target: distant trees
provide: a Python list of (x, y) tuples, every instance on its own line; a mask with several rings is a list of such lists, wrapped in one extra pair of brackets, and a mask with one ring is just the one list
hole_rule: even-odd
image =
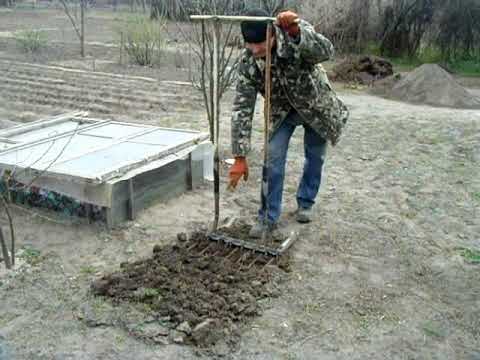
[(383, 17), (383, 27), (380, 50), (383, 54), (393, 56), (405, 56), (413, 57), (424, 48), (430, 48), (441, 52), (443, 58), (447, 60), (458, 57), (480, 57), (480, 0), (395, 0), (392, 5), (386, 7)]
[(285, 8), (295, 8), (302, 1), (294, 0), (207, 0), (151, 0), (151, 17), (154, 18), (166, 17), (170, 19), (185, 20), (189, 16), (199, 11), (204, 12), (209, 9), (214, 9), (217, 14), (220, 11), (225, 11), (225, 14), (231, 15), (240, 14), (246, 9), (255, 7), (264, 9), (272, 15)]
[(440, 48), (444, 57), (448, 59), (459, 57), (465, 57), (463, 58), (474, 57), (480, 59), (480, 0), (444, 0), (444, 5), (442, 11), (440, 11), (439, 16), (435, 41)]
[(15, 4), (15, 0), (0, 0), (0, 7), (10, 7), (14, 5)]
[(380, 48), (382, 54), (390, 56), (407, 56), (412, 57), (417, 53), (426, 32), (433, 23), (435, 11), (439, 4), (435, 4), (435, 0), (397, 0), (391, 5), (387, 6), (384, 12), (383, 18)]
[(312, 22), (317, 29), (333, 40), (337, 49), (344, 52), (362, 52), (376, 48), (379, 53), (385, 56), (402, 57), (414, 57), (423, 51), (427, 50), (446, 60), (461, 57), (474, 57), (480, 60), (480, 0), (340, 0), (333, 2), (326, 0), (300, 0), (298, 4), (301, 14)]

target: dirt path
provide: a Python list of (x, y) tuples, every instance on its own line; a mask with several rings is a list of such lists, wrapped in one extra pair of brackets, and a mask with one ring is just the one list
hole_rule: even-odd
[[(146, 320), (140, 309), (129, 307), (112, 308), (109, 303), (92, 297), (88, 292), (91, 281), (106, 272), (117, 270), (121, 262), (151, 255), (153, 245), (172, 243), (176, 233), (211, 220), (212, 190), (208, 185), (167, 204), (158, 204), (140, 214), (139, 220), (109, 234), (101, 227), (72, 222), (49, 213), (14, 210), (20, 245), (29, 248), (23, 255), (30, 264), (12, 276), (2, 277), (0, 288), (0, 348), (13, 354), (11, 359), (188, 359), (192, 358), (269, 359), (480, 359), (480, 274), (478, 265), (468, 264), (460, 248), (480, 249), (480, 173), (480, 116), (478, 112), (414, 106), (352, 92), (341, 94), (353, 112), (349, 127), (338, 147), (330, 150), (313, 225), (298, 227), (289, 214), (295, 207), (295, 191), (302, 165), (302, 131), (298, 129), (291, 143), (285, 189), (285, 226), (300, 230), (302, 240), (293, 249), (292, 270), (278, 297), (262, 302), (263, 314), (243, 329), (240, 343), (233, 350), (221, 343), (208, 353), (187, 346), (169, 345), (149, 345), (128, 335), (118, 324), (119, 317), (133, 324)], [(261, 149), (261, 121), (256, 119), (250, 181), (233, 194), (226, 193), (222, 201), (223, 216), (253, 218), (258, 204)], [(224, 105), (223, 148), (229, 147), (228, 102)]]

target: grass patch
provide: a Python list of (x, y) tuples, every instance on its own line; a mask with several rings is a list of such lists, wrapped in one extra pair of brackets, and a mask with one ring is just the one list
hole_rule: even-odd
[(160, 293), (158, 289), (152, 288), (145, 288), (144, 295), (147, 297), (155, 297), (160, 295)]
[(34, 265), (39, 263), (41, 259), (41, 255), (40, 251), (31, 247), (23, 247), (18, 257), (22, 259), (27, 263), (31, 265)]
[(475, 77), (480, 76), (480, 56), (478, 59), (474, 59), (460, 60), (450, 64), (450, 68), (455, 72), (464, 76), (471, 77)]
[(458, 250), (460, 250), (460, 255), (464, 258), (466, 262), (473, 264), (480, 264), (480, 250), (464, 248)]
[(382, 56), (381, 54), (380, 43), (375, 41), (371, 41), (369, 42), (368, 42), (365, 48), (365, 52), (368, 54), (371, 54), (377, 56)]
[(429, 336), (439, 338), (444, 338), (445, 336), (446, 335), (444, 330), (438, 327), (431, 323), (426, 323), (422, 328), (423, 331)]
[(39, 52), (47, 46), (48, 41), (46, 32), (41, 30), (22, 30), (14, 34), (14, 37), (18, 46), (25, 52), (30, 53), (35, 53)]
[(82, 266), (80, 269), (80, 273), (86, 275), (91, 275), (96, 273), (96, 268), (90, 265), (85, 265), (87, 266)]
[[(460, 57), (452, 59), (445, 59), (440, 50), (435, 47), (425, 47), (415, 56), (411, 58), (409, 57), (398, 57), (392, 58), (386, 57), (393, 64), (397, 71), (410, 71), (423, 64), (430, 63), (444, 64), (453, 72), (459, 75), (470, 77), (480, 76), (480, 54), (469, 56)], [(377, 43), (372, 43), (367, 46), (368, 53), (381, 56), (379, 47)]]
[(474, 192), (472, 195), (473, 200), (479, 202), (480, 202), (480, 191), (478, 192)]
[(400, 58), (387, 58), (393, 65), (395, 69), (394, 71), (397, 72), (411, 71), (422, 64), (418, 59)]

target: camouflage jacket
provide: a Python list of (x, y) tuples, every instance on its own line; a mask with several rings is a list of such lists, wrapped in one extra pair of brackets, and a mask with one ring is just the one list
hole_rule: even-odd
[[(275, 25), (276, 43), (272, 56), (272, 81), (271, 110), (272, 117), (271, 134), (277, 129), (292, 109), (296, 110), (300, 115), (305, 123), (333, 145), (338, 142), (341, 132), (348, 118), (348, 110), (332, 89), (325, 72), (320, 62), (325, 61), (332, 57), (334, 51), (333, 46), (329, 40), (315, 31), (312, 25), (302, 20), (299, 25), (301, 31), (298, 39), (292, 39)], [(252, 124), (252, 119), (256, 101), (257, 93), (264, 95), (265, 70), (265, 59), (255, 59), (249, 49), (244, 49), (240, 56), (237, 72), (236, 94), (233, 105), (231, 126), (232, 142), (232, 151), (234, 156), (246, 156), (250, 150), (250, 143)]]

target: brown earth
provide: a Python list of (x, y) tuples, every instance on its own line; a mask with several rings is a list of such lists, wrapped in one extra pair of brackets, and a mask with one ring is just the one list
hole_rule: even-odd
[(333, 67), (328, 73), (331, 80), (336, 81), (340, 81), (350, 83), (352, 82), (367, 85), (369, 85), (377, 81), (393, 75), (393, 67), (391, 63), (385, 59), (376, 56), (368, 55), (364, 55), (360, 56), (347, 57), (346, 59)]
[[(120, 263), (151, 259), (153, 246), (172, 247), (179, 232), (189, 232), (213, 219), (213, 186), (208, 183), (167, 203), (156, 204), (139, 214), (138, 219), (110, 232), (101, 226), (46, 211), (14, 206), (12, 210), (18, 244), (17, 269), (7, 273), (0, 264), (0, 354), (8, 359), (33, 360), (68, 359), (82, 360), (179, 359), (416, 359), (475, 360), (480, 358), (479, 269), (468, 250), (480, 250), (480, 182), (480, 113), (475, 110), (440, 108), (389, 100), (351, 89), (338, 92), (351, 111), (351, 118), (340, 143), (328, 153), (322, 186), (314, 212), (314, 221), (308, 225), (297, 225), (291, 215), (296, 206), (295, 194), (303, 164), (303, 132), (300, 128), (291, 139), (285, 182), (283, 228), (301, 233), (291, 253), (290, 272), (286, 273), (276, 296), (259, 299), (261, 314), (238, 324), (239, 342), (235, 345), (220, 341), (207, 352), (176, 343), (154, 344), (137, 335), (159, 335), (171, 330), (151, 316), (148, 304), (126, 301), (115, 304), (90, 292), (91, 283), (105, 275), (117, 272)], [(12, 84), (28, 75), (19, 71), (10, 71), (8, 92), (0, 81), (0, 117), (7, 120), (28, 121), (76, 107), (101, 106), (105, 111), (102, 116), (166, 126), (208, 130), (199, 95), (191, 87), (159, 81), (156, 75), (163, 70), (122, 67), (122, 73), (145, 76), (150, 71), (155, 82), (130, 78), (113, 80), (90, 70), (81, 76), (64, 75), (68, 84), (59, 94), (73, 94), (80, 100), (62, 98), (56, 101), (41, 86), (62, 85), (64, 71), (39, 70), (25, 80), (47, 79), (36, 84)], [(237, 217), (251, 224), (259, 205), (262, 154), (262, 103), (258, 102), (253, 126), (250, 180), (233, 193), (226, 192), (226, 163), (221, 168), (221, 219)], [(24, 23), (46, 24), (51, 14), (47, 10), (33, 15), (26, 9), (7, 14), (0, 12), (0, 31), (10, 31)], [(232, 93), (228, 93), (222, 103), (221, 159), (230, 158), (229, 122)], [(132, 96), (151, 98), (153, 106), (127, 98), (129, 107), (110, 101), (125, 85), (132, 89)], [(103, 37), (101, 23), (105, 16), (101, 13), (90, 13), (90, 24), (99, 37)], [(19, 54), (0, 41), (0, 58), (10, 60)], [(86, 71), (89, 61), (73, 58), (64, 60)], [(479, 89), (479, 79), (462, 79), (462, 84)], [(108, 88), (89, 99), (88, 94), (105, 82)], [(172, 68), (166, 67), (164, 76), (174, 76)], [(1, 224), (5, 229), (8, 221), (2, 215)]]
[[(141, 303), (149, 307), (149, 314), (170, 330), (160, 334), (153, 333), (148, 340), (155, 342), (168, 343), (168, 334), (175, 343), (191, 343), (202, 347), (216, 344), (220, 339), (234, 346), (239, 340), (238, 323), (244, 323), (251, 318), (260, 314), (261, 310), (258, 301), (272, 296), (275, 286), (272, 275), (276, 268), (273, 264), (266, 266), (269, 259), (265, 256), (259, 257), (246, 251), (238, 251), (215, 244), (208, 240), (204, 232), (194, 232), (188, 242), (180, 242), (174, 245), (153, 247), (153, 258), (127, 263), (122, 263), (120, 271), (104, 276), (92, 283), (93, 294), (111, 298), (114, 303), (126, 301)], [(145, 337), (144, 332), (140, 332), (140, 337)]]

